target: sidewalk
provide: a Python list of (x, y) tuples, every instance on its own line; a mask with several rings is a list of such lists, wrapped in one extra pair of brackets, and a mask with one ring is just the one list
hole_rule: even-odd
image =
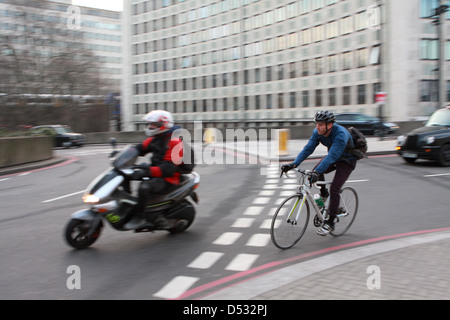
[(205, 299), (214, 300), (306, 300), (310, 299), (333, 300), (398, 300), (402, 299), (413, 300), (431, 299), (436, 300), (450, 300), (450, 228), (421, 234), (404, 236), (391, 240), (385, 240), (348, 249), (342, 250), (276, 270), (268, 274), (242, 282), (210, 295)]

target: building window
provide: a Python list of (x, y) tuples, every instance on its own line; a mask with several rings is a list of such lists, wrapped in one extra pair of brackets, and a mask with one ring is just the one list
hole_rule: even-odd
[(272, 96), (271, 94), (267, 94), (266, 97), (266, 103), (267, 109), (272, 109)]
[(283, 93), (279, 93), (278, 96), (278, 108), (280, 109), (284, 108), (284, 95)]
[(438, 7), (439, 7), (439, 0), (421, 0), (420, 7), (420, 15), (422, 18), (426, 18), (432, 16), (430, 15), (434, 14), (434, 9)]
[(272, 81), (272, 69), (269, 65), (267, 68), (266, 66), (266, 81)]
[(289, 65), (289, 78), (291, 78), (291, 79), (296, 77), (296, 64), (295, 62), (291, 62)]
[(303, 62), (302, 60), (302, 76), (309, 76), (309, 62), (308, 60), (304, 60)]
[(302, 107), (308, 107), (309, 105), (309, 91), (302, 91)]
[(351, 103), (351, 87), (349, 86), (345, 86), (347, 87), (343, 87), (343, 105), (350, 105)]
[(346, 52), (342, 54), (342, 60), (343, 70), (347, 70), (351, 69), (352, 65), (352, 52)]
[(329, 91), (329, 105), (331, 106), (335, 106), (336, 104), (336, 89), (334, 88), (330, 88)]
[(290, 95), (290, 108), (296, 108), (296, 92), (291, 92)]
[(337, 55), (333, 55), (328, 57), (328, 71), (331, 72), (335, 72), (337, 71), (338, 63)]
[(320, 89), (316, 90), (315, 91), (315, 106), (318, 107), (322, 106), (322, 90)]
[(438, 81), (436, 80), (422, 80), (421, 82), (421, 86), (420, 93), (421, 91), (420, 101), (424, 102), (437, 101), (438, 99)]
[(447, 101), (450, 102), (450, 81), (447, 81)]
[(434, 60), (438, 59), (439, 55), (439, 42), (438, 40), (430, 39), (424, 39), (420, 41), (420, 57), (421, 59), (430, 60)]
[(358, 104), (365, 104), (366, 102), (366, 85), (358, 85), (357, 89), (358, 91), (357, 100), (358, 98)]

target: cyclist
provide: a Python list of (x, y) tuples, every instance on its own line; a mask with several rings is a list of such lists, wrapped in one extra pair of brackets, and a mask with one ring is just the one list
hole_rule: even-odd
[(354, 148), (352, 136), (347, 129), (335, 123), (335, 116), (333, 112), (329, 111), (320, 111), (316, 113), (314, 121), (316, 126), (307, 144), (292, 163), (281, 166), (281, 171), (286, 172), (298, 166), (313, 153), (320, 142), (328, 148), (328, 155), (319, 162), (314, 168), (312, 173), (311, 182), (314, 183), (318, 181), (325, 181), (324, 174), (337, 170), (330, 187), (330, 193), (325, 186), (321, 186), (320, 194), (325, 201), (330, 196), (329, 208), (328, 206), (329, 217), (317, 231), (317, 234), (324, 236), (328, 234), (334, 230), (334, 222), (339, 210), (340, 194), (341, 188), (347, 180), (351, 173), (355, 168), (357, 159), (351, 154), (346, 152), (349, 148)]

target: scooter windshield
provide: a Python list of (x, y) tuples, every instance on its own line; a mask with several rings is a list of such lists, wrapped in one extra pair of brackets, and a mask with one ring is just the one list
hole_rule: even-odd
[(121, 170), (123, 169), (130, 168), (132, 167), (136, 160), (139, 155), (139, 152), (135, 146), (130, 145), (126, 147), (114, 158), (113, 164), (114, 168)]

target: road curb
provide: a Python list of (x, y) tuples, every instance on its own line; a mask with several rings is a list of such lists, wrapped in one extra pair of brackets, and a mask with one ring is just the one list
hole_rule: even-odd
[(61, 163), (67, 160), (67, 159), (68, 158), (64, 157), (57, 156), (47, 160), (40, 161), (14, 166), (2, 168), (0, 170), (0, 177), (29, 171), (40, 169), (47, 167), (53, 166)]

